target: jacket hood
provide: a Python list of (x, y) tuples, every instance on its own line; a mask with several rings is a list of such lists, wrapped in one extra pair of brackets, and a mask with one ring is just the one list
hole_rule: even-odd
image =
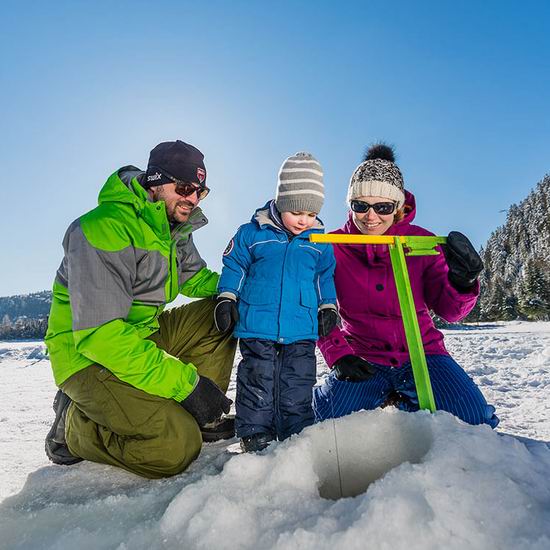
[[(257, 209), (254, 213), (250, 222), (258, 224), (261, 228), (270, 227), (277, 231), (282, 232), (288, 232), (277, 225), (277, 223), (270, 217), (270, 209), (275, 200), (272, 199), (263, 206)], [(297, 237), (307, 236), (311, 233), (322, 233), (324, 230), (324, 226), (321, 220), (317, 216), (314, 226), (310, 229), (294, 236)]]
[(107, 202), (120, 202), (132, 204), (138, 208), (139, 203), (147, 200), (147, 193), (143, 187), (138, 183), (138, 178), (145, 173), (135, 166), (129, 165), (119, 169), (110, 176), (105, 183), (100, 191), (98, 199), (99, 204)]
[[(145, 172), (132, 165), (128, 165), (119, 169), (109, 177), (100, 191), (98, 199), (99, 204), (111, 202), (123, 203), (132, 205), (138, 214), (153, 227), (159, 229), (163, 232), (170, 229), (163, 201), (156, 203), (151, 201), (147, 192), (140, 183), (140, 179), (145, 176)], [(209, 222), (201, 208), (196, 207), (191, 214), (188, 221), (171, 229), (173, 234), (184, 234), (204, 226)], [(163, 205), (161, 210), (152, 205)]]

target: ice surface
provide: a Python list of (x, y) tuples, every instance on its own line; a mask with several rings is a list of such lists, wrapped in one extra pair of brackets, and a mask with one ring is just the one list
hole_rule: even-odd
[[(447, 347), (479, 385), (502, 419), (498, 434), (487, 427), (472, 427), (443, 412), (408, 414), (392, 409), (356, 413), (348, 417), (316, 425), (285, 442), (274, 444), (261, 455), (234, 454), (235, 440), (206, 445), (199, 458), (186, 473), (167, 480), (149, 481), (112, 467), (84, 462), (71, 467), (49, 465), (43, 454), (43, 438), (52, 419), (51, 400), (55, 391), (41, 342), (0, 343), (0, 432), (2, 465), (0, 487), (0, 548), (157, 549), (265, 549), (440, 549), (550, 549), (550, 415), (549, 411), (550, 323), (507, 323), (475, 328), (468, 331), (446, 331)], [(319, 363), (320, 379), (327, 370)]]

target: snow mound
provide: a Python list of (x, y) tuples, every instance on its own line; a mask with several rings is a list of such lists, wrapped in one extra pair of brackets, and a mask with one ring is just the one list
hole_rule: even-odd
[(148, 481), (107, 466), (83, 462), (71, 468), (49, 466), (30, 475), (22, 492), (0, 503), (1, 541), (8, 548), (73, 548), (77, 540), (79, 550), (90, 548), (151, 549), (181, 548), (198, 549), (331, 549), (340, 548), (419, 549), (454, 548), (545, 549), (550, 548), (550, 449), (546, 443), (500, 435), (486, 427), (471, 427), (445, 413), (405, 413), (391, 409), (359, 413), (308, 428), (301, 435), (271, 446), (262, 454), (232, 455), (222, 444), (208, 445), (189, 472), (168, 480)]
[[(230, 461), (219, 476), (206, 478), (184, 489), (170, 505), (161, 522), (161, 531), (169, 546), (197, 548), (328, 548), (365, 548), (365, 540), (374, 548), (548, 548), (550, 543), (550, 484), (546, 473), (550, 463), (550, 451), (546, 445), (538, 443), (534, 454), (512, 437), (502, 437), (485, 427), (470, 427), (445, 413), (425, 413), (409, 414), (393, 410), (360, 413), (309, 428), (299, 437), (273, 448), (263, 456), (243, 455)], [(358, 496), (332, 501), (321, 496), (338, 497), (340, 492)]]

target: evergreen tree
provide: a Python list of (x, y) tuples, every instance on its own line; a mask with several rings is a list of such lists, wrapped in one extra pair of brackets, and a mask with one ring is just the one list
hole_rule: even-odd
[(546, 175), (529, 195), (518, 205), (512, 205), (508, 211), (506, 223), (494, 231), (480, 252), (486, 268), (480, 278), (481, 292), (477, 307), (467, 319), (468, 320), (550, 319), (550, 175)]
[(550, 319), (550, 277), (547, 276), (550, 272), (550, 264), (541, 259), (530, 259), (527, 263), (525, 267), (520, 296), (520, 310), (529, 318), (545, 320)]

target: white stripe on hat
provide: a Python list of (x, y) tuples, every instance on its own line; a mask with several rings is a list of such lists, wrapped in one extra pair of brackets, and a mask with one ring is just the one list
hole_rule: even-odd
[(289, 157), (285, 160), (285, 164), (286, 162), (299, 163), (314, 163), (320, 166), (319, 162), (315, 159), (313, 158), (305, 159), (301, 159), (294, 156), (290, 157)]
[(277, 194), (278, 197), (289, 195), (306, 195), (311, 194), (319, 196), (324, 198), (324, 193), (322, 192), (309, 189), (305, 189), (303, 190), (283, 191), (279, 191)]
[(282, 169), (280, 173), (287, 173), (306, 172), (313, 173), (317, 175), (322, 176), (324, 172), (310, 168), (302, 167), (304, 168), (286, 168)]

